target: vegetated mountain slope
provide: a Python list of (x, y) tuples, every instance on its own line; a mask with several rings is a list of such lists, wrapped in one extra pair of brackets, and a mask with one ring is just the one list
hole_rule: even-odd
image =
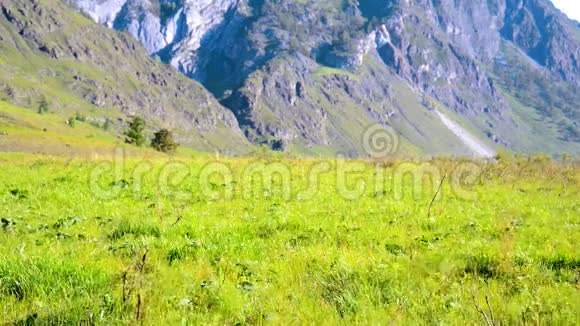
[[(68, 123), (64, 123), (63, 117), (52, 113), (39, 114), (35, 111), (19, 107), (0, 100), (0, 152), (29, 153), (67, 157), (71, 159), (92, 159), (119, 158), (121, 154), (126, 158), (137, 157), (154, 158), (152, 157), (166, 158), (166, 154), (158, 152), (151, 148), (146, 147), (140, 148), (132, 145), (120, 143), (118, 138), (91, 121), (75, 121), (73, 126)], [(199, 152), (195, 152), (184, 147), (179, 147), (177, 155), (188, 158), (191, 154), (203, 155)]]
[[(437, 0), (400, 1), (369, 0), (298, 1), (294, 0), (155, 0), (119, 0), (115, 1), (71, 0), (99, 22), (130, 33), (143, 42), (151, 54), (175, 66), (186, 75), (201, 82), (234, 112), (250, 140), (315, 151), (321, 147), (362, 156), (360, 140), (362, 126), (377, 122), (394, 128), (403, 140), (425, 153), (463, 153), (462, 142), (437, 118), (436, 109), (459, 119), (466, 128), (486, 142), (518, 151), (580, 152), (578, 117), (580, 102), (580, 28), (561, 13), (547, 0)], [(403, 90), (415, 96), (401, 97), (393, 89)], [(415, 117), (422, 115), (429, 116), (425, 121)]]
[(78, 113), (94, 124), (104, 124), (107, 119), (112, 129), (120, 131), (127, 116), (137, 115), (145, 118), (151, 128), (173, 128), (181, 144), (204, 150), (220, 150), (230, 153), (243, 152), (251, 146), (242, 133), (233, 114), (222, 106), (199, 84), (183, 76), (173, 69), (152, 59), (137, 41), (127, 34), (115, 32), (96, 24), (61, 1), (35, 0), (3, 0), (0, 4), (0, 99), (28, 107), (37, 107), (42, 96), (47, 99), (52, 112), (68, 118)]

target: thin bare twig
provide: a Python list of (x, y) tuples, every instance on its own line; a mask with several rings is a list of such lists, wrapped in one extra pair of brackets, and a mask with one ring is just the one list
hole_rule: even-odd
[(122, 297), (123, 303), (126, 303), (127, 299), (126, 292), (127, 272), (124, 272), (122, 278), (123, 282), (122, 291)]
[(170, 226), (173, 227), (177, 225), (182, 219), (182, 216), (178, 216), (177, 220)]
[(141, 261), (137, 266), (139, 273), (142, 274), (146, 263), (147, 257), (149, 252), (149, 248), (148, 250), (147, 248), (143, 256), (142, 257)]
[(486, 325), (491, 326), (495, 325), (492, 323), (487, 315), (479, 305), (477, 304), (475, 296), (474, 289), (472, 289), (472, 297), (473, 303), (477, 311), (480, 313), (484, 320), (486, 324)]
[(136, 316), (135, 316), (137, 321), (141, 321), (143, 319), (142, 308), (142, 298), (140, 292), (137, 296), (137, 301)]
[(143, 286), (143, 274), (147, 260), (148, 255), (149, 253), (149, 249), (147, 248), (141, 259), (140, 263), (137, 264), (137, 268), (139, 275), (139, 283), (137, 297), (136, 317), (136, 321), (142, 321), (144, 318), (143, 307), (144, 301), (141, 292), (141, 290)]
[(434, 202), (442, 188), (442, 186), (446, 178), (446, 175), (444, 175), (440, 182), (440, 183), (437, 190), (432, 199), (429, 205), (428, 210), (427, 218), (429, 218), (431, 216), (431, 212), (432, 206)]
[(494, 325), (496, 324), (495, 321), (492, 307), (491, 307), (487, 293), (485, 296), (485, 300), (489, 311), (492, 325)]

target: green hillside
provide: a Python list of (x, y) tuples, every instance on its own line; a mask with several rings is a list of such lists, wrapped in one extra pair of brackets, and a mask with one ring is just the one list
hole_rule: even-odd
[(79, 113), (91, 121), (102, 123), (109, 119), (112, 130), (119, 131), (124, 127), (126, 117), (135, 115), (144, 118), (152, 129), (157, 128), (169, 128), (175, 130), (181, 143), (200, 150), (218, 150), (228, 153), (246, 153), (250, 146), (238, 127), (234, 116), (220, 105), (203, 87), (181, 75), (172, 68), (151, 59), (141, 46), (128, 35), (111, 31), (96, 24), (60, 1), (37, 1), (33, 2), (8, 0), (2, 2), (0, 20), (0, 99), (34, 110), (43, 97), (47, 99), (52, 113), (67, 118)]
[[(53, 113), (40, 114), (34, 109), (30, 109), (19, 107), (0, 101), (0, 152), (24, 153), (62, 157), (92, 159), (105, 159), (114, 157), (117, 150), (122, 150), (127, 157), (139, 157), (158, 158), (167, 156), (146, 147), (140, 148), (125, 144), (123, 134), (116, 131), (104, 129), (104, 124), (81, 117), (73, 115), (68, 118)], [(183, 146), (178, 149), (177, 156), (188, 156), (193, 155), (204, 157), (208, 155)]]

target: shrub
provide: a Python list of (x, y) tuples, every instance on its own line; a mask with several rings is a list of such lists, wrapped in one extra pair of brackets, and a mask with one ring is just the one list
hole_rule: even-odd
[(72, 128), (74, 128), (76, 125), (76, 121), (75, 117), (72, 117), (70, 118), (65, 122)]
[(154, 137), (151, 143), (151, 147), (158, 151), (166, 153), (171, 154), (175, 153), (175, 151), (178, 145), (174, 142), (172, 132), (166, 129), (161, 129), (154, 134)]
[(38, 109), (38, 113), (41, 114), (47, 113), (49, 110), (49, 105), (48, 101), (47, 101), (45, 96), (42, 96), (42, 97), (39, 103)]
[(109, 131), (111, 127), (111, 121), (107, 118), (106, 118), (104, 123), (102, 127), (105, 131)]
[(74, 119), (81, 122), (86, 122), (87, 120), (85, 116), (78, 112), (75, 113), (75, 117)]
[(125, 133), (126, 138), (125, 142), (129, 144), (133, 144), (140, 147), (144, 144), (146, 140), (144, 134), (145, 125), (145, 121), (139, 117), (135, 116), (129, 123), (129, 129)]

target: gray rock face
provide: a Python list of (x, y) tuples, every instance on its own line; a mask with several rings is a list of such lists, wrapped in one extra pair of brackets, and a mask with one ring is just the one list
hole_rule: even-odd
[(79, 9), (91, 16), (97, 22), (108, 27), (127, 31), (142, 43), (149, 53), (154, 53), (168, 44), (173, 41), (175, 31), (171, 22), (166, 23), (169, 27), (162, 26), (159, 14), (155, 15), (155, 9), (151, 1), (147, 0), (107, 0), (103, 1), (85, 0), (79, 0), (75, 2)]
[[(18, 0), (3, 0), (0, 4), (0, 61), (9, 63), (0, 67), (0, 94), (6, 93), (10, 101), (23, 105), (30, 105), (31, 98), (46, 96), (55, 108), (71, 107), (102, 119), (116, 117), (114, 125), (120, 127), (127, 116), (140, 115), (151, 128), (168, 128), (174, 131), (177, 140), (182, 144), (205, 150), (220, 150), (227, 153), (239, 153), (251, 146), (240, 129), (232, 112), (224, 107), (200, 84), (183, 76), (172, 67), (158, 62), (150, 57), (134, 38), (124, 33), (117, 33), (81, 17), (73, 10), (60, 1)], [(99, 14), (97, 18), (105, 24), (117, 24), (119, 15), (112, 5), (128, 3), (116, 1), (93, 1), (95, 12)], [(29, 85), (13, 82), (17, 77), (31, 81)], [(31, 68), (28, 62), (33, 62), (38, 68)], [(26, 57), (29, 61), (19, 59)], [(122, 7), (120, 12), (128, 8)]]
[[(414, 24), (423, 27), (418, 31), (424, 36), (442, 42), (450, 42), (468, 56), (489, 64), (499, 51), (502, 38), (513, 42), (540, 64), (559, 73), (568, 80), (576, 80), (579, 72), (578, 26), (564, 17), (548, 0), (524, 0), (460, 1), (448, 0), (432, 1), (422, 0), (414, 2), (398, 1), (363, 0), (361, 6), (369, 3), (380, 8), (398, 5), (398, 12), (378, 12), (378, 18), (390, 17), (388, 28), (397, 35), (395, 43), (398, 47), (409, 46), (404, 42), (410, 32), (401, 28)], [(97, 22), (109, 27), (127, 31), (141, 42), (152, 55), (160, 53), (170, 62), (188, 75), (196, 76), (201, 62), (209, 60), (200, 56), (201, 47), (216, 48), (236, 47), (240, 44), (212, 44), (211, 40), (224, 41), (224, 34), (233, 34), (232, 29), (247, 27), (250, 19), (264, 21), (252, 14), (252, 9), (259, 5), (244, 0), (69, 0), (77, 5), (79, 9), (88, 14)], [(341, 56), (335, 54), (328, 56), (330, 61), (343, 68), (361, 65), (363, 53), (368, 52), (368, 43), (362, 38), (351, 41), (357, 55), (342, 57), (344, 61), (339, 63)], [(304, 43), (323, 43), (325, 35), (310, 35), (306, 38), (319, 38), (319, 40), (308, 40)], [(276, 4), (281, 7), (291, 7), (290, 3), (283, 1)], [(272, 33), (291, 32), (277, 30)], [(313, 6), (323, 10), (325, 6)], [(284, 35), (273, 35), (282, 39)], [(299, 18), (309, 20), (308, 16)], [(234, 49), (229, 51), (240, 54)], [(361, 16), (355, 12), (352, 16)], [(352, 10), (358, 11), (355, 5)], [(264, 37), (272, 38), (271, 34)]]
[(151, 55), (162, 55), (170, 62), (188, 75), (195, 75), (197, 65), (197, 53), (204, 37), (225, 19), (224, 14), (239, 4), (239, 0), (189, 0), (185, 1), (163, 0), (70, 0), (82, 11), (88, 14), (97, 22), (108, 27), (126, 31), (140, 41)]
[(509, 109), (485, 68), (475, 61), (491, 62), (499, 50), (500, 44), (498, 17), (492, 13), (501, 8), (489, 8), (489, 2), (459, 1), (440, 1), (433, 4), (429, 1), (420, 1), (414, 4), (402, 4), (398, 12), (385, 19), (386, 23), (379, 29), (388, 32), (391, 39), (377, 49), (386, 64), (394, 68), (398, 74), (455, 111), (467, 115), (473, 115), (483, 112), (500, 116)]
[(580, 87), (580, 28), (578, 24), (569, 20), (548, 1), (532, 0), (509, 0), (505, 14), (503, 27), (501, 31), (502, 36), (516, 45), (540, 65), (545, 67), (563, 79), (574, 83)]
[[(547, 0), (497, 0), (483, 1), (461, 0), (407, 0), (309, 1), (304, 3), (288, 0), (71, 0), (98, 22), (113, 28), (128, 31), (142, 42), (150, 53), (173, 65), (186, 75), (199, 81), (235, 113), (249, 138), (256, 142), (269, 137), (312, 146), (346, 147), (357, 153), (357, 146), (351, 144), (358, 135), (335, 136), (352, 134), (348, 126), (325, 128), (323, 122), (333, 105), (352, 105), (369, 114), (371, 121), (388, 124), (382, 117), (390, 112), (404, 112), (380, 83), (387, 82), (372, 73), (395, 74), (399, 79), (389, 79), (388, 83), (399, 83), (420, 98), (431, 98), (437, 105), (422, 105), (423, 109), (430, 110), (440, 105), (461, 116), (495, 144), (521, 151), (541, 150), (556, 151), (562, 148), (578, 149), (578, 115), (580, 100), (575, 94), (580, 93), (580, 27), (569, 20)], [(328, 76), (350, 74), (369, 83), (362, 86), (352, 77), (327, 88), (313, 82), (322, 72)], [(550, 135), (546, 141), (525, 143), (521, 141), (522, 135), (532, 132)], [(353, 94), (366, 94), (385, 106), (367, 105)], [(520, 121), (531, 121), (530, 117), (550, 121), (544, 125)], [(406, 121), (426, 134), (429, 127)], [(547, 86), (557, 96), (543, 95)], [(329, 68), (337, 68), (345, 71), (329, 73)], [(296, 96), (298, 84), (303, 96)]]

